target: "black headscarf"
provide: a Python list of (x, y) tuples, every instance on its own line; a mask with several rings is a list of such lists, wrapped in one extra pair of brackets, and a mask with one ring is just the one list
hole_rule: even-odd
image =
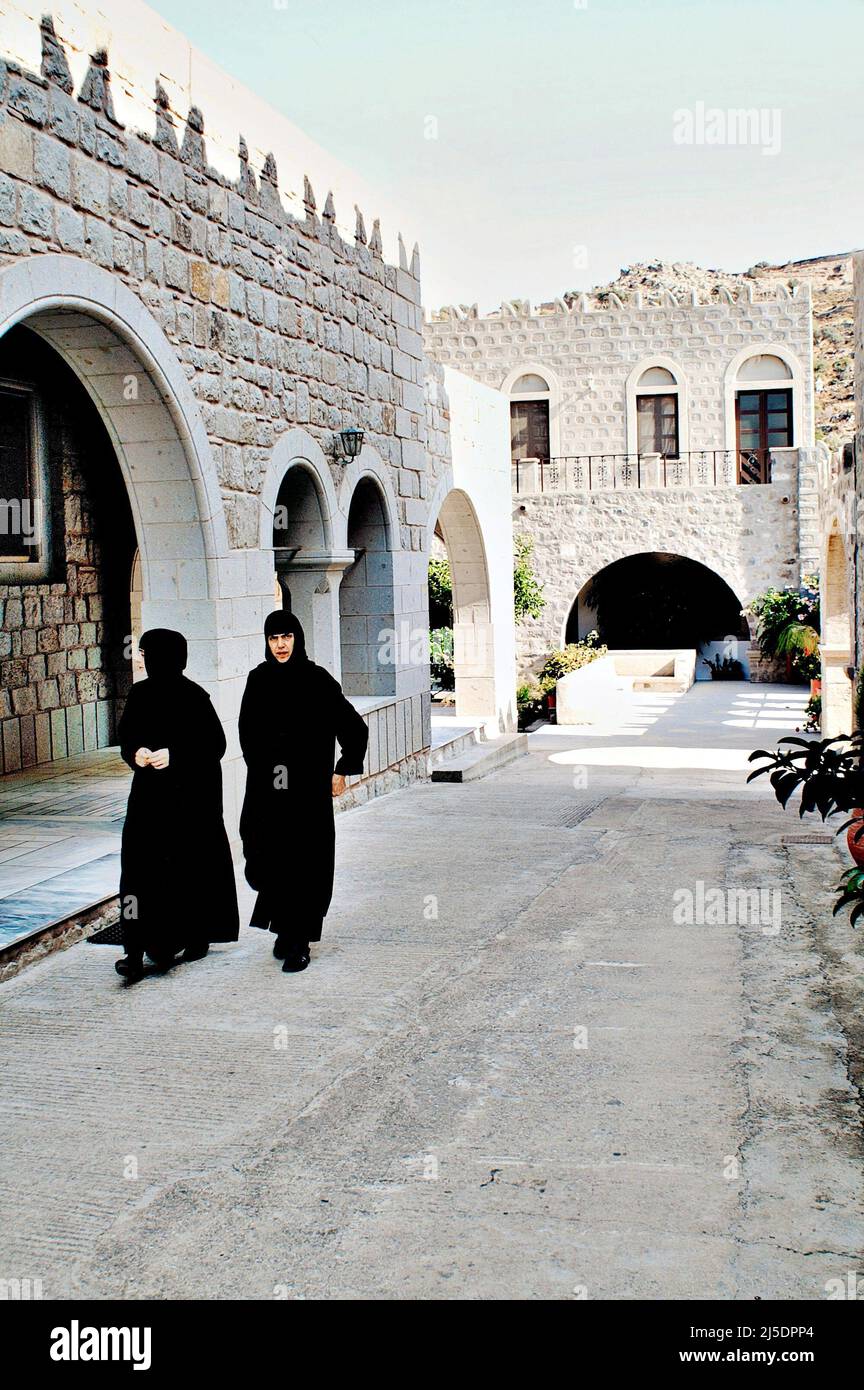
[(148, 679), (157, 681), (176, 680), (180, 678), (187, 664), (188, 654), (187, 640), (182, 633), (173, 630), (160, 628), (149, 630), (142, 635), (139, 641), (139, 648), (143, 657)]
[[(306, 650), (304, 631), (296, 615), (289, 610), (275, 610), (268, 614), (264, 624), (265, 640), (265, 660), (283, 675), (292, 676), (306, 670), (311, 663)], [(295, 639), (292, 654), (286, 662), (279, 663), (271, 650), (267, 638), (281, 634), (293, 634)]]

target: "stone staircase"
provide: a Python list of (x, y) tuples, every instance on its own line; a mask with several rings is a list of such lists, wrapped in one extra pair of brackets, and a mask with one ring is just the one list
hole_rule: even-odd
[(433, 782), (463, 783), (476, 780), (501, 767), (528, 751), (528, 738), (524, 733), (487, 736), (482, 727), (456, 730), (452, 738), (446, 738), (431, 749), (429, 756), (430, 777)]

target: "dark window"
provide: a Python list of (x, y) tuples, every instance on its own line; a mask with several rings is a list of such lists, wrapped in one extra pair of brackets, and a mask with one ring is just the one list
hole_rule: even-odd
[(773, 448), (790, 447), (793, 441), (792, 412), (792, 389), (739, 391), (736, 398), (737, 445), (739, 453), (739, 481), (768, 482), (768, 451)]
[(35, 397), (30, 390), (3, 385), (0, 389), (0, 560), (8, 562), (34, 562), (39, 560), (39, 545), (41, 538), (34, 485)]
[(549, 459), (549, 401), (511, 401), (511, 456), (513, 461), (529, 458)]
[(679, 450), (678, 419), (678, 394), (653, 394), (637, 396), (638, 448), (639, 453), (658, 453), (668, 458), (677, 458)]

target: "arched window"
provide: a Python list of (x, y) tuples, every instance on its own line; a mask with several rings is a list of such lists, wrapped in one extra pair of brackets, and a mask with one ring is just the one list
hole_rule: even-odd
[(550, 457), (550, 409), (551, 389), (548, 381), (537, 372), (527, 372), (517, 378), (510, 389), (511, 447), (512, 462), (530, 458), (538, 458), (547, 463)]
[(735, 400), (736, 440), (739, 462), (739, 481), (760, 483), (769, 481), (769, 453), (771, 449), (789, 447), (793, 445), (793, 401), (792, 372), (788, 364), (776, 355), (757, 353), (745, 359), (737, 370)]
[(666, 458), (677, 458), (679, 454), (679, 387), (676, 378), (668, 368), (661, 366), (651, 366), (641, 373), (636, 385), (637, 445), (639, 454), (659, 454)]

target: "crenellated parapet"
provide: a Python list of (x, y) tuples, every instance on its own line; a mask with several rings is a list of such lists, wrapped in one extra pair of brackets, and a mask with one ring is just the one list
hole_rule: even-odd
[(686, 308), (784, 302), (794, 300), (810, 302), (810, 284), (806, 281), (785, 283), (766, 280), (763, 284), (749, 283), (736, 293), (726, 286), (717, 286), (707, 295), (692, 289), (678, 293), (668, 289), (645, 291), (638, 290), (622, 296), (610, 289), (589, 293), (570, 294), (532, 306), (529, 300), (517, 299), (503, 301), (497, 308), (481, 316), (477, 303), (469, 304), (447, 305), (426, 314), (426, 324), (452, 324), (467, 321), (485, 320), (539, 319), (558, 315), (565, 318), (616, 311), (643, 310), (653, 308)]
[[(208, 161), (205, 112), (193, 103), (184, 114), (172, 109), (170, 96), (162, 82), (156, 79), (152, 101), (152, 129), (127, 130), (116, 114), (112, 93), (109, 53), (104, 47), (93, 51), (77, 94), (64, 43), (51, 15), (43, 15), (40, 25), (41, 53), (40, 73), (31, 72), (14, 62), (0, 60), (0, 102), (32, 126), (56, 132), (67, 144), (80, 146), (116, 168), (125, 167), (137, 174), (154, 167), (142, 145), (183, 165), (184, 173), (231, 191), (258, 213), (289, 230), (298, 224), (330, 248), (359, 251), (364, 261), (384, 263), (380, 219), (374, 219), (371, 236), (367, 237), (363, 212), (356, 207), (356, 233), (353, 249), (339, 234), (333, 192), (328, 191), (320, 218), (310, 177), (304, 174), (302, 202), (305, 218), (296, 217), (285, 205), (273, 153), (268, 153), (258, 173), (251, 166), (248, 144), (241, 133), (238, 139), (238, 169), (236, 179), (228, 178)], [(410, 263), (401, 252), (399, 266), (390, 268), (419, 280), (419, 253), (416, 243)], [(419, 303), (418, 291), (409, 296)]]

